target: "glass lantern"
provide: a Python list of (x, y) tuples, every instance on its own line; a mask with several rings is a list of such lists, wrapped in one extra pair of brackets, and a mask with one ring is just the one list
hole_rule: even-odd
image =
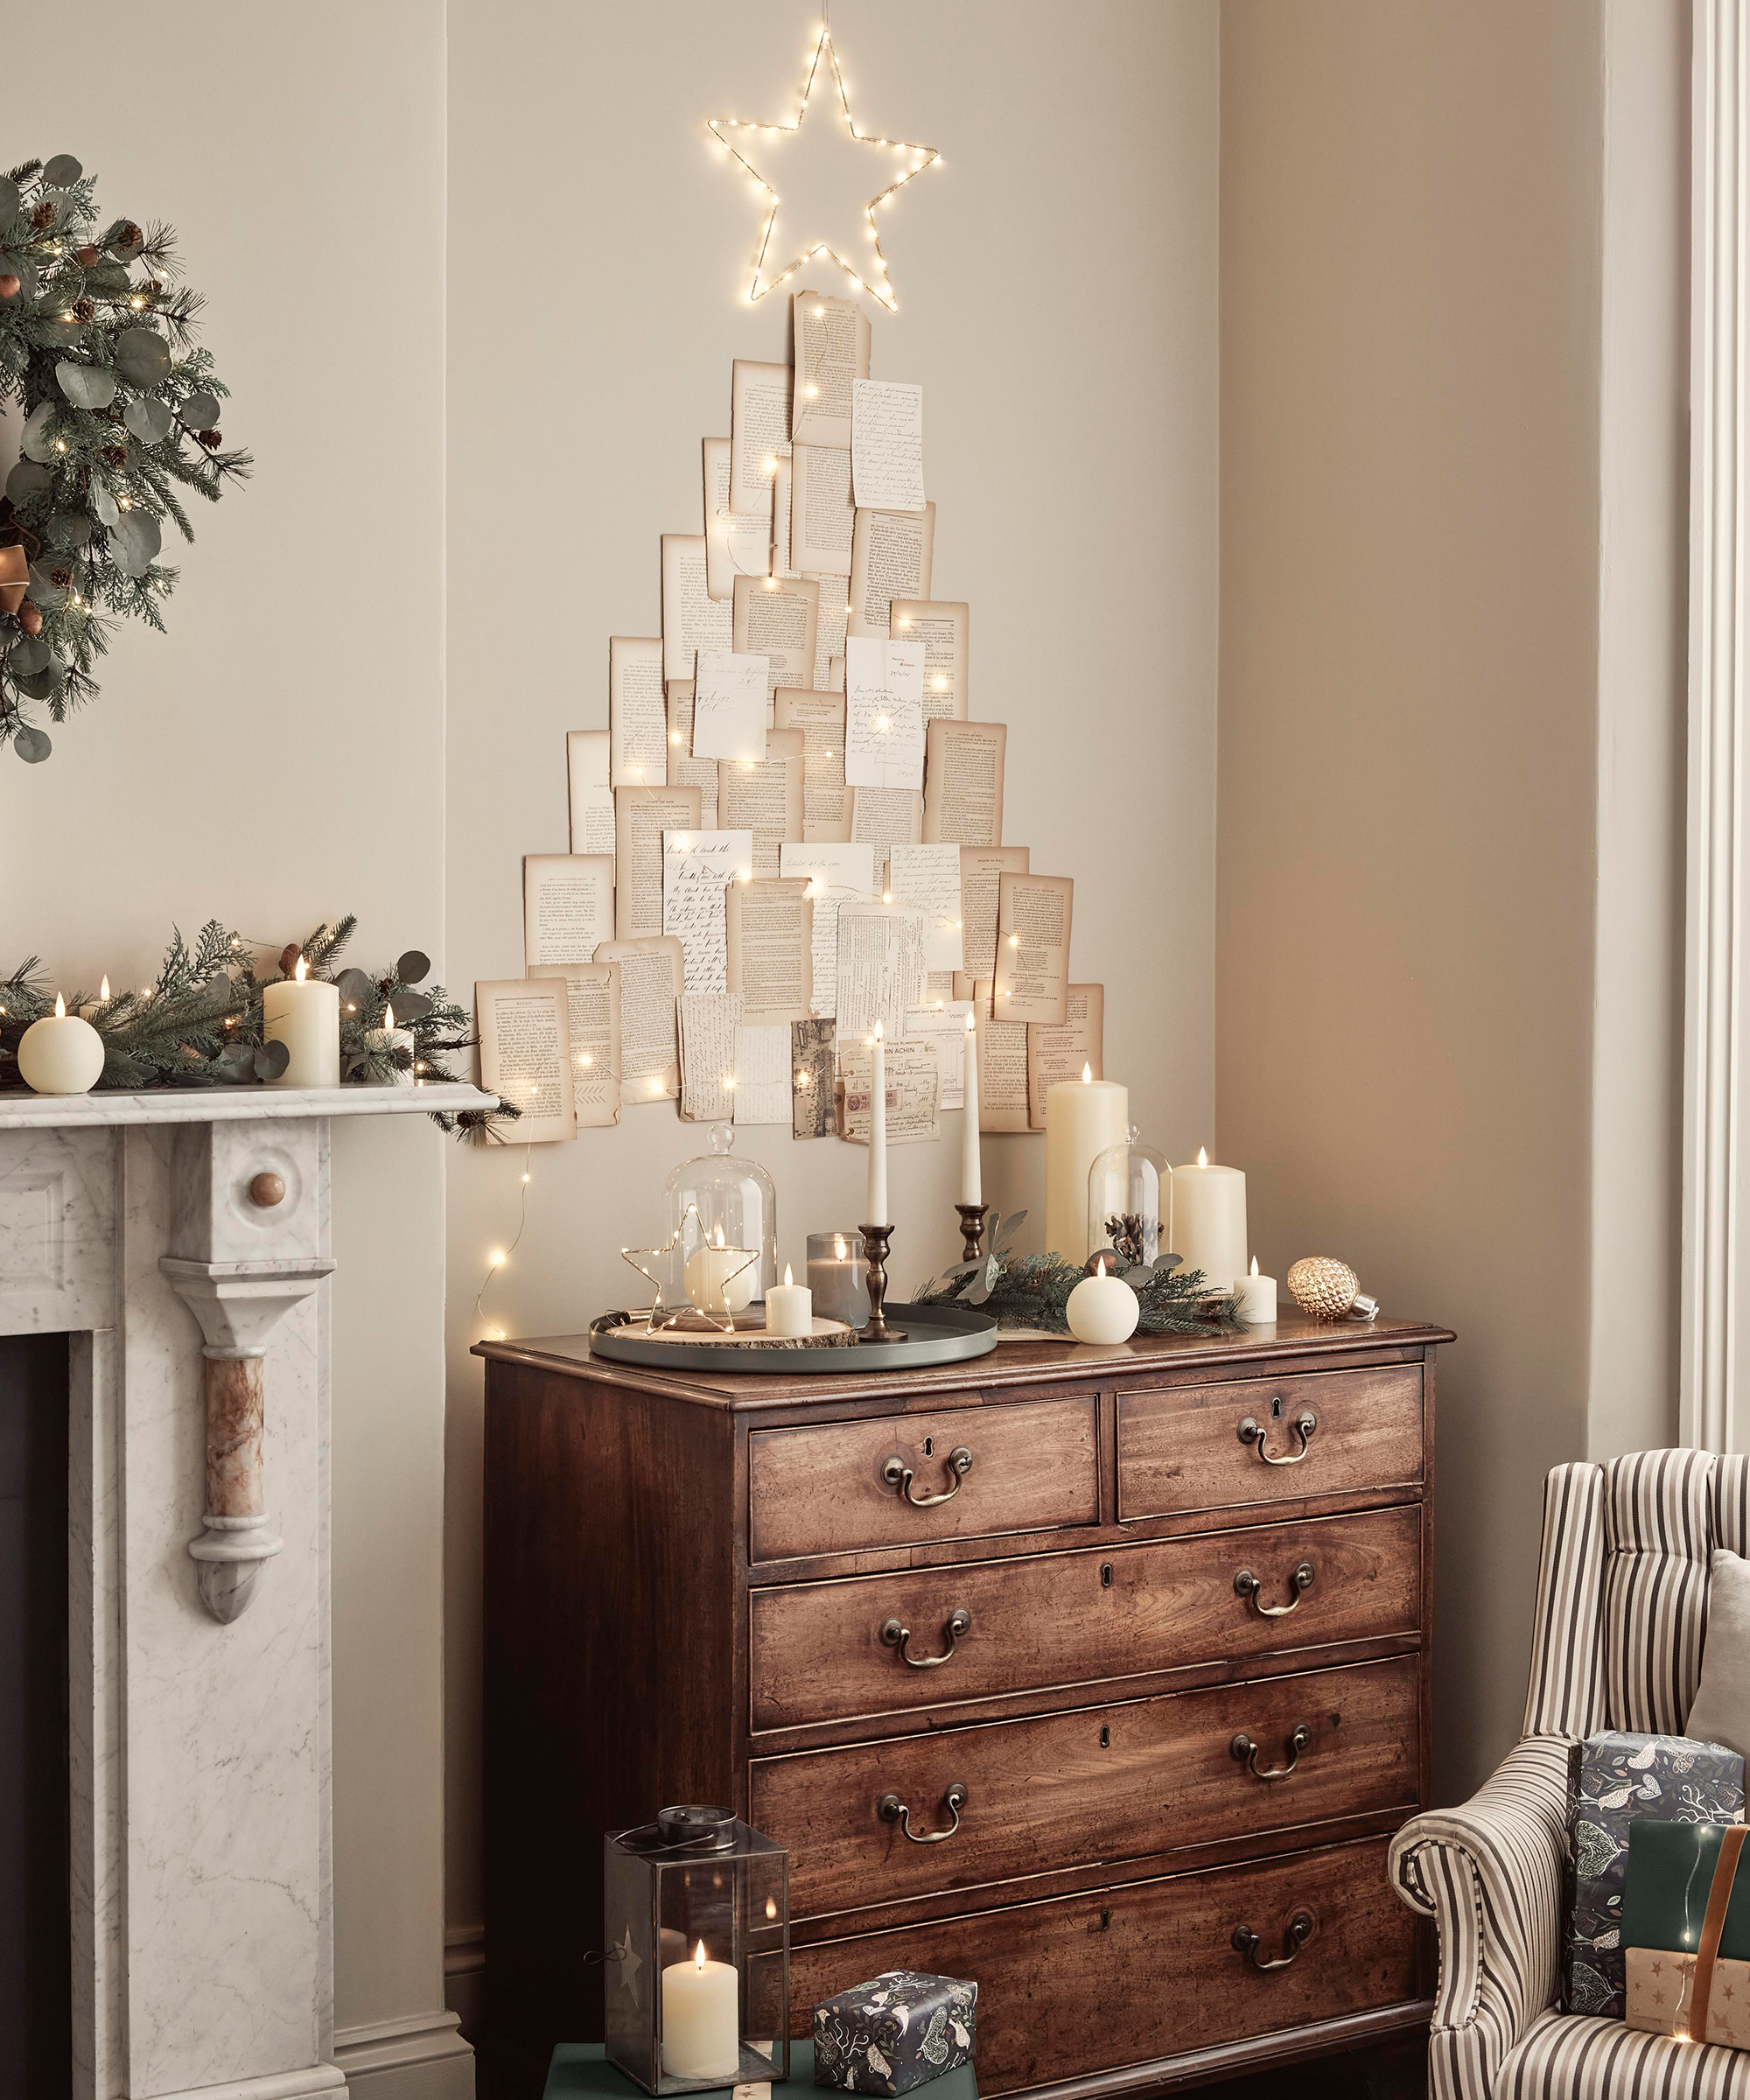
[(605, 1839), (606, 2054), (654, 2096), (780, 2081), (788, 2077), (788, 1852), (720, 1807), (682, 1806), (662, 1810), (655, 1823), (608, 1836)]
[(1125, 1142), (1098, 1153), (1088, 1172), (1088, 1245), (1093, 1253), (1110, 1248), (1126, 1265), (1152, 1264), (1171, 1243), (1172, 1167), (1160, 1152), (1140, 1143), (1138, 1127), (1131, 1124)]
[(775, 1192), (771, 1177), (758, 1163), (732, 1157), (735, 1132), (731, 1124), (710, 1125), (706, 1154), (684, 1161), (672, 1171), (667, 1181), (668, 1224), (674, 1241), (681, 1294), (698, 1311), (712, 1316), (732, 1315), (763, 1296), (768, 1285), (776, 1281)]
[(815, 1314), (861, 1328), (870, 1317), (865, 1248), (860, 1230), (850, 1229), (844, 1231), (812, 1233), (807, 1236), (807, 1282), (812, 1294)]

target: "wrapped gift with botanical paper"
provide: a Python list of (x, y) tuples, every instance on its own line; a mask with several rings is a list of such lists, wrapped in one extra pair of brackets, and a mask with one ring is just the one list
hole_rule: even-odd
[(904, 1970), (888, 1972), (840, 1993), (816, 2006), (814, 2015), (815, 2079), (816, 2085), (889, 2097), (906, 2092), (970, 2060), (975, 2047), (976, 1983)]
[(1571, 1749), (1568, 1883), (1562, 1951), (1562, 2003), (1567, 2012), (1622, 2018), (1625, 1973), (1621, 1939), (1623, 1889), (1631, 1826), (1638, 1818), (1687, 1824), (1730, 1822), (1742, 1816), (1745, 1802), (1743, 1759), (1723, 1746), (1686, 1739), (1608, 1731)]
[(1626, 1970), (1626, 2021), (1630, 2027), (1740, 2048), (1750, 2048), (1750, 1871), (1738, 1872), (1746, 1831), (1744, 1824), (1668, 1824), (1637, 1819), (1631, 1829), (1621, 1929)]

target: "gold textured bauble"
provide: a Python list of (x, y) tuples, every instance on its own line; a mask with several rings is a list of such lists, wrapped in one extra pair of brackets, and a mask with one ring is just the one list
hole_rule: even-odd
[(1333, 1257), (1317, 1256), (1298, 1259), (1289, 1270), (1286, 1280), (1288, 1291), (1300, 1308), (1311, 1315), (1329, 1320), (1347, 1318), (1360, 1292), (1359, 1278), (1347, 1264)]

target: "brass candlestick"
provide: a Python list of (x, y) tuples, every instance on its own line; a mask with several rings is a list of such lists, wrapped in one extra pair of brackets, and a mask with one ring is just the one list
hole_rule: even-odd
[(887, 1287), (886, 1256), (892, 1229), (889, 1225), (864, 1225), (860, 1229), (864, 1242), (866, 1263), (866, 1284), (871, 1307), (871, 1320), (860, 1330), (860, 1340), (872, 1343), (902, 1341), (908, 1338), (906, 1331), (890, 1326), (883, 1314)]
[(982, 1203), (975, 1205), (956, 1202), (956, 1207), (960, 1217), (963, 1240), (963, 1260), (976, 1261), (983, 1250), (984, 1222), (990, 1207)]

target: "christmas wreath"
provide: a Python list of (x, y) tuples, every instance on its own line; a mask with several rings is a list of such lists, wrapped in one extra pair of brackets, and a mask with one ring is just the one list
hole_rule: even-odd
[(22, 456), (7, 475), (0, 504), (0, 739), (31, 763), (48, 757), (51, 738), (25, 712), (34, 702), (57, 722), (98, 691), (94, 672), (116, 619), (138, 619), (163, 632), (161, 607), (178, 573), (158, 560), (166, 517), (192, 542), (184, 491), (216, 501), (225, 486), (249, 473), (248, 452), (226, 449), (218, 425), (226, 389), (192, 335), (204, 300), (181, 283), (171, 228), (98, 218), (94, 181), (71, 155), (26, 161), (0, 178), (0, 404), (23, 410)]

